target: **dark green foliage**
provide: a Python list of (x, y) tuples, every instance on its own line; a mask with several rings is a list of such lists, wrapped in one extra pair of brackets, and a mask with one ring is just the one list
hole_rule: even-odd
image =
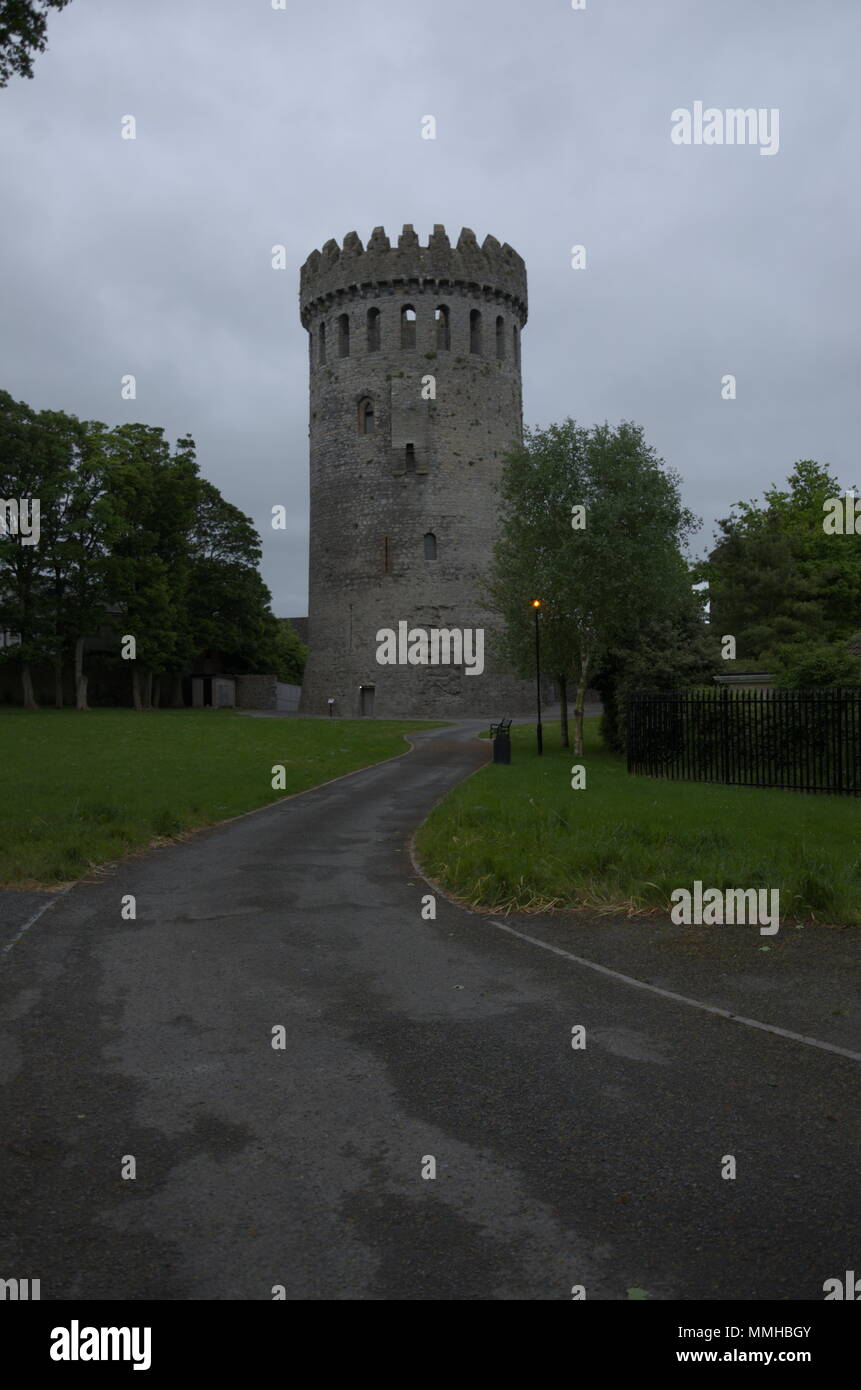
[(794, 689), (861, 686), (861, 658), (853, 654), (847, 646), (830, 646), (812, 643), (808, 645), (797, 644), (785, 647), (777, 647), (774, 652), (774, 683), (779, 687)]
[(47, 47), (47, 13), (49, 9), (60, 10), (66, 6), (71, 0), (0, 0), (0, 87), (5, 87), (13, 74), (29, 78), (33, 77), (32, 54), (36, 52), (44, 52)]
[(824, 530), (825, 502), (845, 492), (828, 468), (808, 459), (796, 463), (784, 489), (773, 487), (765, 492), (763, 501), (738, 502), (728, 517), (720, 521), (717, 544), (700, 572), (709, 584), (711, 624), (716, 633), (736, 636), (738, 670), (772, 670), (780, 684), (792, 686), (856, 683), (856, 669), (849, 656), (849, 645), (861, 628), (861, 534), (831, 535)]
[(65, 620), (60, 611), (70, 568), (74, 568), (74, 551), (79, 534), (84, 503), (76, 483), (76, 469), (85, 452), (83, 428), (75, 418), (56, 412), (35, 412), (23, 402), (16, 402), (7, 392), (0, 392), (0, 498), (39, 507), (38, 533), (33, 527), (33, 545), (21, 532), (0, 530), (0, 630), (16, 634), (21, 640), (0, 650), (0, 659), (20, 669), (25, 704), (32, 706), (30, 663), (51, 659), (62, 639)]
[[(527, 431), (522, 445), (508, 456), (501, 485), (503, 520), (487, 584), (489, 604), (504, 620), (503, 655), (523, 675), (530, 673), (533, 649), (533, 598), (541, 599), (542, 665), (547, 674), (570, 680), (575, 688), (575, 750), (581, 747), (583, 698), (588, 684), (611, 659), (611, 653), (632, 643), (646, 625), (670, 620), (690, 599), (690, 577), (680, 550), (695, 521), (681, 504), (678, 476), (667, 468), (645, 441), (641, 427), (629, 422), (583, 429), (570, 419), (542, 430)], [(585, 528), (572, 528), (572, 508), (586, 508)]]
[[(33, 706), (30, 664), (51, 661), (56, 671), (57, 703), (62, 703), (62, 670), (74, 657), (78, 708), (88, 707), (83, 639), (101, 634), (103, 647), (114, 650), (117, 668), (130, 675), (135, 707), (149, 707), (153, 676), (178, 676), (206, 655), (220, 655), (228, 671), (275, 673), (283, 680), (300, 681), (305, 651), (292, 629), (286, 631), (270, 611), (271, 596), (259, 575), (260, 539), (250, 519), (222, 497), (217, 488), (199, 476), (193, 439), (182, 438), (172, 451), (160, 428), (132, 423), (112, 428), (56, 412), (37, 412), (0, 391), (0, 497), (41, 499), (41, 543), (28, 547), (18, 535), (0, 535), (0, 629), (20, 635), (21, 641), (0, 650), (0, 660), (20, 668), (25, 705)], [(134, 660), (120, 660), (119, 638), (134, 637), (137, 651)]]
[(295, 684), (301, 684), (307, 657), (307, 648), (288, 619), (278, 619), (278, 652), (279, 656), (278, 663), (274, 668), (282, 681)]
[(604, 710), (600, 728), (604, 744), (614, 752), (624, 753), (626, 749), (626, 713), (628, 697), (636, 690), (666, 690), (711, 684), (721, 665), (717, 643), (703, 617), (699, 602), (692, 590), (681, 595), (677, 611), (664, 618), (646, 623), (638, 632), (631, 634), (626, 642), (611, 649), (593, 681), (600, 694)]
[(176, 673), (189, 661), (197, 646), (188, 605), (190, 590), (190, 535), (195, 523), (200, 487), (193, 440), (180, 440), (173, 455), (160, 428), (128, 423), (105, 433), (103, 440), (106, 462), (106, 482), (116, 509), (116, 524), (106, 561), (106, 587), (112, 603), (120, 608), (120, 634), (136, 638), (136, 660), (129, 662), (133, 675), (135, 705), (150, 703), (139, 687), (140, 673)]

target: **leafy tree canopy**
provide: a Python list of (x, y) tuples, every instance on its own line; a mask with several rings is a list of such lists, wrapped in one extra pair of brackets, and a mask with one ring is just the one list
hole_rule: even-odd
[(25, 705), (34, 706), (30, 664), (49, 661), (55, 666), (58, 703), (62, 703), (62, 666), (74, 654), (77, 705), (86, 709), (85, 638), (107, 630), (136, 639), (135, 659), (129, 662), (135, 707), (147, 706), (153, 675), (178, 675), (202, 655), (222, 652), (229, 670), (274, 672), (286, 680), (300, 679), (305, 653), (294, 632), (286, 633), (270, 611), (271, 595), (259, 575), (260, 539), (250, 519), (222, 497), (215, 485), (200, 477), (192, 438), (182, 438), (172, 449), (160, 428), (133, 422), (112, 428), (59, 412), (38, 412), (0, 391), (0, 499), (39, 499), (41, 518), (40, 543), (28, 546), (20, 534), (0, 533), (0, 627), (20, 639), (0, 649), (0, 659), (20, 666)]
[(674, 614), (690, 592), (690, 576), (681, 550), (696, 522), (681, 502), (678, 476), (646, 444), (642, 428), (631, 422), (585, 428), (570, 420), (528, 432), (506, 461), (501, 484), (502, 516), (500, 533), (486, 585), (489, 606), (503, 619), (502, 651), (522, 676), (530, 672), (533, 648), (531, 600), (541, 599), (542, 665), (547, 672), (575, 682), (575, 749), (582, 751), (582, 713), (586, 686), (614, 648), (626, 642), (646, 624)]
[(813, 684), (819, 684), (829, 664), (820, 659), (825, 649), (840, 653), (829, 665), (836, 671), (849, 671), (844, 658), (849, 641), (861, 630), (861, 536), (852, 530), (842, 534), (829, 534), (823, 525), (829, 500), (846, 496), (846, 490), (828, 468), (811, 460), (797, 461), (784, 488), (772, 487), (765, 492), (762, 501), (739, 502), (718, 525), (717, 545), (698, 572), (708, 581), (712, 628), (736, 637), (738, 661), (749, 668), (771, 669), (781, 681), (799, 682), (803, 666)]
[(16, 75), (31, 79), (33, 75), (33, 53), (44, 52), (47, 47), (47, 19), (49, 10), (62, 10), (71, 0), (0, 0), (0, 87), (6, 87), (11, 76)]

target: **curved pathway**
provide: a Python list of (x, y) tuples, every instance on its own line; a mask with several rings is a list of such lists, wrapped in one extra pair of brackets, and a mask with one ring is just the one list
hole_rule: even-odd
[[(125, 863), (58, 899), (0, 958), (0, 1064), (4, 1120), (0, 1165), (0, 1277), (40, 1278), (43, 1299), (269, 1299), (280, 1284), (289, 1299), (567, 1299), (578, 1284), (590, 1299), (625, 1299), (628, 1287), (645, 1288), (653, 1298), (821, 1299), (823, 1281), (857, 1267), (857, 1062), (702, 1011), (542, 949), (543, 941), (690, 997), (714, 980), (712, 1003), (731, 1004), (749, 977), (732, 954), (710, 975), (678, 953), (662, 956), (652, 929), (620, 921), (510, 920), (531, 942), (439, 898), (435, 922), (421, 919), (422, 897), (432, 891), (412, 867), (408, 839), (435, 802), (490, 754), (468, 724), (414, 736), (414, 752)], [(813, 1032), (786, 977), (757, 1014), (800, 1032)], [(834, 938), (832, 970), (841, 977), (845, 943)], [(122, 920), (121, 898), (135, 896), (137, 920)], [(571, 1029), (586, 1026), (586, 1050), (571, 1049)], [(720, 1177), (725, 1155), (737, 1159), (736, 1180)]]

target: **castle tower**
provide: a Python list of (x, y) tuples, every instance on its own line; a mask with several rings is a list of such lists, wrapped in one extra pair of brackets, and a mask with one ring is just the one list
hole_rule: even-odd
[[(529, 709), (528, 687), (495, 670), (487, 639), (494, 619), (481, 604), (478, 583), (489, 561), (496, 532), (497, 485), (505, 453), (522, 435), (520, 334), (527, 317), (526, 271), (521, 256), (489, 235), (480, 248), (472, 231), (464, 228), (454, 249), (443, 226), (436, 226), (425, 248), (408, 224), (393, 248), (382, 227), (374, 230), (366, 248), (354, 232), (311, 253), (300, 273), (301, 322), (310, 334), (310, 542), (309, 655), (302, 695), (302, 712), (323, 715), (334, 697), (336, 716), (497, 716)], [(378, 634), (383, 629), (401, 636), (400, 657), (405, 655), (404, 636), (418, 629), (468, 632), (462, 665), (433, 661), (433, 647), (423, 664), (380, 664)], [(478, 672), (476, 629), (485, 633), (483, 673)]]

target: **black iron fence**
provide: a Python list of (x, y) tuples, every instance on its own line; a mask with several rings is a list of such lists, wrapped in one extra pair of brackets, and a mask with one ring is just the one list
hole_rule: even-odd
[(677, 779), (861, 796), (861, 688), (809, 690), (744, 690), (721, 688), (662, 692), (637, 692), (628, 699), (628, 772)]

